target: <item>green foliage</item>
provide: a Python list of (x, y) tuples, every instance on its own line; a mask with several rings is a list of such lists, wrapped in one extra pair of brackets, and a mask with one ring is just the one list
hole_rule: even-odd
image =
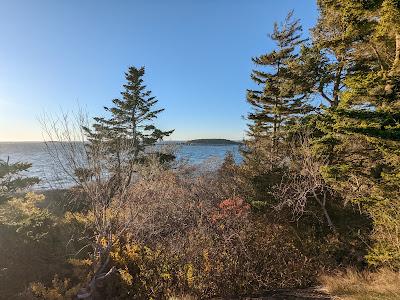
[(251, 135), (255, 137), (268, 133), (272, 134), (273, 139), (278, 139), (278, 135), (284, 130), (284, 127), (294, 123), (299, 116), (308, 113), (312, 108), (306, 103), (307, 93), (302, 84), (303, 80), (291, 67), (298, 56), (296, 52), (299, 46), (305, 41), (301, 39), (302, 28), (298, 20), (293, 20), (292, 13), (289, 13), (283, 24), (279, 25), (275, 23), (273, 32), (270, 36), (271, 40), (276, 43), (277, 49), (271, 52), (252, 59), (257, 66), (267, 69), (253, 70), (251, 77), (253, 81), (262, 87), (261, 90), (248, 90), (247, 95), (247, 101), (252, 105), (253, 110), (247, 117), (253, 122), (249, 127)]
[(27, 238), (38, 241), (46, 237), (55, 225), (55, 219), (47, 209), (40, 208), (41, 203), (45, 200), (44, 195), (40, 195), (33, 193), (27, 193), (23, 199), (19, 198), (13, 198), (1, 207), (0, 212), (0, 224), (2, 225), (11, 226), (16, 228), (16, 232)]
[(154, 119), (165, 109), (155, 109), (154, 107), (158, 101), (145, 86), (143, 78), (145, 71), (144, 67), (138, 68), (130, 67), (125, 75), (127, 83), (123, 86), (125, 90), (121, 94), (123, 99), (113, 99), (113, 107), (105, 107), (105, 110), (110, 113), (110, 118), (98, 117), (94, 118), (95, 122), (92, 129), (85, 127), (84, 129), (88, 136), (92, 153), (94, 156), (96, 151), (102, 151), (107, 156), (111, 157), (117, 171), (122, 169), (128, 165), (136, 162), (144, 156), (146, 147), (154, 145), (158, 141), (171, 134), (174, 130), (168, 131), (163, 131), (157, 128), (154, 124)]
[[(316, 28), (319, 32), (317, 41), (333, 53), (346, 54), (346, 64), (350, 66), (342, 80), (345, 88), (339, 95), (338, 105), (326, 111), (328, 122), (320, 122), (316, 125), (324, 135), (315, 141), (316, 149), (324, 151), (330, 158), (329, 164), (323, 169), (324, 175), (335, 190), (345, 198), (361, 206), (372, 219), (374, 228), (372, 236), (374, 243), (367, 260), (375, 265), (389, 264), (398, 268), (399, 251), (395, 239), (388, 238), (391, 230), (396, 230), (397, 215), (393, 213), (393, 207), (397, 207), (400, 200), (399, 189), (400, 185), (397, 179), (400, 175), (400, 117), (398, 113), (400, 105), (398, 74), (398, 62), (400, 45), (399, 32), (399, 11), (398, 1), (344, 1), (319, 1), (323, 14)], [(322, 30), (328, 24), (339, 27), (337, 39), (333, 39)], [(336, 141), (329, 147), (324, 147), (324, 141)], [(343, 21), (347, 22), (347, 27), (340, 27)]]
[[(71, 268), (66, 262), (69, 255), (77, 253), (83, 246), (82, 242), (73, 238), (77, 233), (77, 228), (64, 220), (62, 212), (62, 203), (59, 208), (55, 202), (55, 195), (47, 200), (42, 194), (28, 193), (23, 197), (15, 197), (0, 205), (0, 289), (4, 298), (11, 299), (31, 299), (23, 293), (30, 282), (38, 281), (49, 284), (56, 273), (63, 277), (71, 272)], [(17, 294), (22, 294), (18, 298)], [(54, 297), (48, 299), (58, 299)]]
[[(363, 1), (341, 0), (318, 0), (320, 14), (318, 22), (312, 31), (311, 44), (306, 44), (297, 33), (301, 29), (298, 23), (287, 21), (280, 31), (276, 25), (272, 38), (277, 42), (277, 50), (253, 60), (256, 64), (271, 67), (272, 72), (254, 71), (252, 78), (258, 83), (263, 85), (265, 89), (258, 91), (249, 91), (247, 99), (256, 109), (248, 116), (253, 122), (250, 127), (251, 139), (246, 142), (245, 162), (242, 171), (253, 187), (254, 192), (252, 202), (260, 204), (260, 200), (270, 205), (257, 205), (264, 209), (284, 203), (292, 204), (300, 200), (293, 196), (280, 200), (275, 197), (273, 191), (278, 186), (287, 193), (298, 190), (304, 185), (304, 191), (310, 191), (312, 182), (306, 183), (307, 172), (293, 169), (305, 158), (290, 159), (288, 144), (294, 142), (292, 149), (301, 146), (297, 138), (305, 133), (310, 134), (312, 151), (309, 162), (313, 162), (318, 157), (324, 157), (316, 175), (324, 182), (324, 190), (329, 191), (331, 203), (329, 210), (346, 211), (349, 205), (357, 205), (370, 219), (373, 227), (371, 250), (367, 257), (368, 262), (378, 266), (382, 264), (398, 268), (399, 251), (397, 243), (398, 237), (393, 237), (389, 232), (397, 232), (398, 215), (393, 212), (400, 202), (400, 150), (400, 3), (396, 0), (377, 0)], [(279, 151), (273, 151), (277, 143), (271, 138), (285, 121), (285, 113), (282, 118), (279, 113), (285, 111), (275, 109), (277, 100), (302, 96), (311, 94), (322, 100), (320, 108), (315, 114), (307, 115), (297, 111), (295, 126), (288, 126), (284, 135), (280, 136)], [(288, 176), (296, 179), (289, 190)], [(352, 218), (362, 219), (355, 210)], [(286, 89), (289, 80), (293, 89)], [(338, 212), (336, 222), (342, 223)], [(303, 164), (309, 171), (311, 165)], [(290, 43), (285, 43), (285, 38), (289, 38)], [(298, 83), (295, 78), (304, 79)], [(305, 195), (304, 201), (310, 201)]]
[[(216, 175), (209, 177), (190, 174), (188, 170), (166, 170), (158, 164), (151, 166), (154, 160), (167, 162), (174, 157), (157, 153), (148, 156), (147, 150), (173, 131), (162, 131), (154, 125), (154, 120), (162, 110), (154, 108), (157, 101), (143, 83), (144, 68), (129, 67), (121, 99), (113, 99), (113, 107), (105, 108), (110, 117), (97, 117), (92, 128), (84, 128), (88, 138), (90, 159), (108, 163), (106, 172), (90, 169), (76, 169), (80, 181), (88, 181), (94, 176), (111, 175), (114, 184), (89, 185), (103, 204), (100, 209), (87, 206), (81, 211), (69, 212), (56, 217), (41, 204), (42, 196), (29, 194), (23, 199), (9, 199), (12, 193), (38, 182), (19, 175), (31, 165), (0, 162), (0, 196), (8, 200), (0, 209), (0, 228), (18, 234), (22, 241), (39, 248), (52, 246), (61, 252), (59, 242), (69, 234), (78, 232), (78, 239), (87, 241), (89, 236), (103, 237), (94, 242), (103, 251), (85, 252), (79, 258), (67, 260), (63, 253), (63, 263), (69, 262), (68, 272), (60, 272), (49, 285), (49, 276), (31, 285), (31, 296), (43, 299), (72, 298), (94, 278), (101, 262), (112, 273), (93, 290), (108, 299), (160, 299), (187, 294), (201, 299), (219, 296), (236, 297), (276, 288), (305, 286), (315, 282), (318, 271), (350, 265), (361, 266), (365, 260), (372, 266), (400, 269), (400, 113), (400, 2), (396, 0), (318, 0), (320, 15), (309, 43), (301, 38), (302, 27), (290, 12), (282, 25), (275, 24), (271, 37), (277, 49), (253, 59), (257, 67), (250, 76), (260, 89), (248, 90), (247, 100), (251, 105), (249, 132), (250, 138), (245, 144), (243, 165), (237, 166), (232, 155), (228, 155)], [(312, 96), (322, 101), (319, 108), (313, 108), (307, 103)], [(113, 191), (123, 186), (125, 191), (119, 195)], [(138, 182), (131, 181), (134, 171), (138, 176)], [(122, 228), (114, 237), (113, 228)]]
[(373, 204), (368, 205), (367, 209), (374, 221), (374, 228), (372, 236), (375, 242), (372, 248), (366, 258), (371, 265), (378, 266), (386, 266), (396, 270), (400, 269), (400, 243), (399, 239), (400, 221), (400, 202), (386, 199), (384, 200), (380, 200)]
[(11, 163), (8, 161), (0, 160), (0, 203), (8, 199), (13, 196), (15, 192), (21, 191), (39, 182), (39, 178), (33, 177), (24, 177), (21, 173), (28, 170), (32, 165), (29, 163), (23, 163), (19, 162), (15, 163)]

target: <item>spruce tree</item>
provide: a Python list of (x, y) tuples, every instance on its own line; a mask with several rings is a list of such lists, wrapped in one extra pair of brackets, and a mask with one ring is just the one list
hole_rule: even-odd
[(129, 67), (128, 72), (125, 74), (126, 82), (123, 86), (125, 90), (121, 94), (122, 98), (112, 100), (114, 106), (104, 108), (111, 116), (107, 118), (103, 117), (96, 117), (92, 128), (85, 127), (84, 129), (88, 137), (90, 152), (101, 151), (104, 156), (111, 162), (111, 171), (115, 176), (117, 184), (122, 184), (119, 179), (122, 172), (128, 173), (127, 180), (124, 184), (129, 184), (133, 172), (133, 166), (137, 163), (143, 162), (146, 157), (146, 150), (173, 132), (173, 130), (167, 131), (162, 131), (155, 126), (154, 121), (157, 117), (164, 109), (156, 109), (155, 107), (158, 101), (145, 86), (143, 78), (145, 72), (145, 68)]
[(0, 203), (8, 199), (13, 196), (17, 192), (21, 191), (36, 184), (40, 181), (38, 177), (26, 177), (20, 174), (29, 169), (33, 164), (20, 162), (14, 163), (10, 163), (8, 158), (6, 161), (0, 159)]
[(283, 137), (285, 129), (289, 125), (294, 124), (299, 117), (310, 112), (311, 108), (307, 103), (307, 92), (303, 89), (302, 80), (291, 67), (298, 57), (299, 46), (305, 41), (301, 38), (302, 29), (299, 20), (293, 20), (293, 13), (289, 13), (283, 24), (279, 25), (275, 22), (273, 33), (269, 36), (276, 45), (276, 49), (272, 51), (251, 60), (260, 68), (253, 70), (251, 77), (253, 81), (262, 87), (260, 90), (248, 90), (247, 95), (247, 101), (253, 106), (253, 111), (248, 115), (248, 119), (252, 122), (249, 126), (249, 133), (255, 139), (267, 137), (273, 141), (273, 147), (276, 147), (277, 142)]
[(291, 11), (280, 25), (275, 22), (273, 33), (269, 36), (276, 46), (275, 50), (252, 59), (258, 68), (252, 71), (251, 77), (255, 83), (259, 85), (260, 89), (247, 91), (247, 101), (252, 105), (252, 111), (248, 114), (248, 118), (251, 122), (249, 126), (249, 137), (246, 141), (246, 146), (243, 151), (245, 162), (243, 169), (246, 177), (251, 179), (256, 194), (255, 198), (262, 201), (269, 201), (274, 197), (271, 193), (272, 189), (282, 178), (283, 167), (282, 163), (286, 155), (286, 145), (292, 130), (298, 124), (302, 117), (310, 112), (312, 108), (308, 103), (309, 87), (304, 85), (303, 79), (296, 69), (295, 64), (299, 57), (299, 51), (305, 40), (301, 38), (302, 30), (299, 20), (294, 20)]
[(314, 73), (314, 91), (327, 102), (329, 107), (338, 107), (340, 99), (340, 94), (345, 88), (344, 80), (347, 75), (351, 74), (359, 67), (354, 57), (356, 52), (354, 51), (357, 44), (367, 40), (371, 30), (371, 19), (364, 13), (366, 9), (372, 11), (376, 5), (375, 0), (367, 1), (342, 0), (338, 1), (326, 0), (317, 0), (320, 13), (317, 25), (312, 30), (312, 40), (311, 51), (307, 51), (301, 54), (305, 55), (304, 60), (309, 62), (305, 72)]
[(333, 51), (340, 49), (348, 49), (347, 65), (350, 66), (343, 79), (344, 89), (339, 93), (337, 105), (326, 111), (324, 121), (320, 121), (317, 125), (325, 135), (316, 142), (319, 151), (327, 150), (327, 140), (336, 140), (329, 148), (330, 161), (323, 171), (325, 175), (337, 192), (347, 199), (357, 203), (368, 212), (374, 224), (373, 237), (375, 242), (367, 258), (372, 264), (384, 264), (400, 268), (400, 245), (391, 233), (399, 230), (397, 211), (400, 207), (400, 83), (399, 59), (400, 55), (400, 2), (396, 0), (370, 1), (342, 1), (320, 1), (324, 14), (339, 14), (338, 23), (347, 20), (347, 28), (342, 29), (349, 39), (333, 40), (329, 34), (321, 35), (318, 39), (324, 40), (326, 49)]

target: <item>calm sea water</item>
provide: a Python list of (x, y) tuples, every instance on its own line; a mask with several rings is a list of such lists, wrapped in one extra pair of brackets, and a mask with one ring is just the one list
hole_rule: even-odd
[[(35, 188), (48, 188), (61, 187), (70, 184), (70, 181), (65, 173), (57, 169), (54, 159), (49, 153), (44, 143), (32, 142), (0, 142), (0, 159), (7, 160), (9, 156), (10, 162), (28, 162), (32, 163), (32, 167), (26, 173), (27, 176), (34, 176), (38, 177), (43, 181)], [(187, 163), (201, 167), (207, 165), (207, 168), (217, 168), (220, 164), (227, 153), (232, 152), (237, 163), (241, 162), (241, 157), (238, 145), (177, 145), (169, 144), (168, 147), (172, 147), (178, 160), (186, 161)]]

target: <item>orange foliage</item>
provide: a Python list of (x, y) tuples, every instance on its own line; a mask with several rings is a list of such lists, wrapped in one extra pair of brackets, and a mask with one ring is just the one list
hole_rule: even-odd
[(237, 217), (246, 216), (250, 210), (250, 205), (246, 202), (241, 197), (235, 196), (224, 200), (220, 202), (218, 206), (218, 210), (212, 214), (211, 219), (213, 223), (214, 223), (229, 216), (233, 216)]

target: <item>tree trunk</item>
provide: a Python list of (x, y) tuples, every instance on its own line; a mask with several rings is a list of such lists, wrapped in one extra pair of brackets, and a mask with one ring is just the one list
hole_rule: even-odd
[(332, 232), (336, 234), (337, 232), (336, 228), (331, 219), (326, 209), (325, 205), (321, 205), (321, 207), (325, 216), (326, 219), (328, 223), (328, 226), (331, 228)]
[(391, 95), (393, 93), (393, 89), (394, 85), (392, 79), (392, 77), (397, 76), (400, 74), (400, 33), (396, 33), (395, 36), (395, 56), (392, 67), (390, 71), (388, 74), (387, 82), (385, 87), (385, 91), (387, 95)]
[(340, 61), (337, 69), (335, 74), (335, 78), (333, 90), (333, 98), (331, 104), (332, 107), (337, 107), (339, 103), (339, 99), (340, 85), (342, 81), (343, 63), (344, 62)]
[(320, 206), (327, 221), (328, 225), (329, 226), (333, 233), (337, 234), (337, 231), (335, 226), (329, 215), (329, 214), (326, 208), (326, 191), (324, 191), (323, 201), (321, 201), (315, 191), (312, 192), (315, 199)]
[(392, 75), (398, 75), (400, 70), (400, 33), (396, 33), (395, 40), (396, 44), (395, 49), (395, 58), (393, 64), (393, 68), (394, 74)]
[(107, 250), (107, 258), (104, 263), (100, 265), (98, 269), (95, 272), (92, 279), (89, 283), (87, 287), (80, 290), (77, 296), (77, 299), (96, 300), (103, 300), (104, 298), (101, 294), (98, 287), (99, 283), (100, 283), (105, 280), (114, 273), (115, 273), (116, 269), (115, 266), (111, 267), (108, 272), (103, 273), (105, 272), (104, 271), (108, 266), (110, 261), (110, 257), (108, 251), (110, 250)]

